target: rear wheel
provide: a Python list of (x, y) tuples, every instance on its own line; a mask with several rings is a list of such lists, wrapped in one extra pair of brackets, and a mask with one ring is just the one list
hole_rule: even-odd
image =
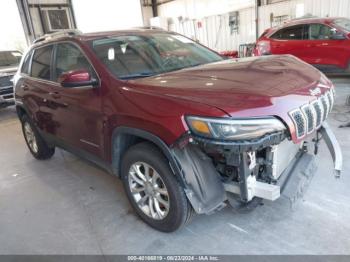
[(52, 157), (55, 151), (55, 148), (51, 147), (46, 143), (32, 123), (27, 115), (24, 115), (21, 120), (22, 124), (22, 129), (25, 140), (28, 147), (33, 156), (37, 159), (41, 160), (48, 159)]
[(141, 143), (130, 148), (125, 155), (122, 164), (122, 177), (125, 191), (131, 204), (137, 213), (143, 220), (152, 227), (163, 232), (171, 232), (176, 230), (188, 222), (192, 213), (192, 208), (188, 202), (183, 189), (172, 172), (170, 168), (167, 160), (161, 152), (154, 146), (148, 143)]

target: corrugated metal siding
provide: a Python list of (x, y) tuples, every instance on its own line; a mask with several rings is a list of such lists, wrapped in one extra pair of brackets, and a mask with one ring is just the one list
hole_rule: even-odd
[(310, 13), (314, 15), (321, 16), (341, 16), (350, 17), (350, 1), (348, 0), (302, 0), (304, 1), (299, 0), (295, 2), (306, 4), (305, 5), (305, 9), (306, 13)]
[[(170, 30), (183, 34), (193, 39), (197, 39), (201, 43), (217, 51), (232, 50), (238, 50), (239, 44), (242, 43), (249, 43), (255, 41), (255, 14), (253, 7), (239, 11), (240, 23), (239, 32), (230, 34), (229, 19), (229, 14), (216, 15), (203, 18), (204, 19), (189, 20), (180, 22), (176, 19), (169, 27)], [(202, 27), (198, 28), (198, 22), (202, 23)]]
[[(168, 15), (172, 15), (171, 8), (174, 8), (173, 23), (168, 27), (172, 30), (198, 40), (203, 44), (217, 51), (232, 50), (237, 50), (240, 44), (250, 43), (255, 41), (255, 10), (253, 6), (238, 10), (240, 18), (240, 23), (239, 32), (231, 34), (229, 26), (229, 11), (237, 10), (233, 6), (242, 6), (242, 0), (226, 0), (226, 6), (232, 6), (225, 14), (213, 15), (202, 18), (195, 18), (201, 11), (199, 7), (205, 7), (212, 6), (215, 0), (206, 0), (200, 4), (196, 3), (204, 0), (179, 0), (167, 4), (161, 5), (159, 15), (162, 16), (162, 11)], [(350, 0), (292, 0), (259, 7), (259, 35), (266, 29), (271, 27), (270, 16), (272, 12), (276, 16), (282, 16), (286, 15), (291, 19), (295, 18), (297, 5), (303, 4), (304, 8), (304, 14), (310, 14), (322, 17), (327, 16), (339, 16), (350, 17)], [(182, 16), (185, 21), (179, 22), (178, 18), (180, 9), (187, 10)], [(186, 19), (186, 13), (193, 17), (190, 20)], [(198, 21), (202, 22), (202, 27), (198, 28)], [(225, 1), (220, 0), (216, 3), (224, 4)], [(250, 5), (254, 1), (248, 1)], [(189, 4), (190, 6), (179, 6)], [(209, 12), (206, 8), (205, 12)]]

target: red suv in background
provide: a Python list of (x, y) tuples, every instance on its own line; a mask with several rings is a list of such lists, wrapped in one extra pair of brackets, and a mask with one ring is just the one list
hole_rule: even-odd
[(282, 26), (268, 29), (264, 32), (257, 42), (254, 52), (255, 56), (275, 54), (290, 54), (295, 56), (327, 73), (346, 73), (350, 74), (350, 19), (342, 18), (312, 18), (306, 19), (294, 20), (286, 23)]
[(335, 168), (339, 174), (342, 162), (340, 148), (326, 121), (334, 103), (334, 87), (327, 77), (311, 66), (290, 55), (226, 60), (216, 53), (181, 35), (160, 30), (135, 30), (88, 34), (75, 33), (45, 37), (37, 41), (25, 55), (15, 79), (15, 96), (17, 112), (22, 125), (24, 137), (30, 151), (36, 159), (48, 159), (53, 156), (56, 147), (63, 148), (90, 160), (122, 179), (127, 196), (137, 213), (146, 223), (161, 231), (174, 231), (189, 220), (193, 211), (200, 214), (209, 214), (222, 208), (229, 202), (232, 206), (241, 208), (255, 206), (261, 199), (276, 200), (289, 181), (294, 181), (289, 185), (295, 185), (297, 180), (315, 172), (313, 154), (317, 149), (322, 134), (335, 160)]

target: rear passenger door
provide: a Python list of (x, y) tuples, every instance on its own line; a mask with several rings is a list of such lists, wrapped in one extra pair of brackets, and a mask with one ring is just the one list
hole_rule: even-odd
[(52, 106), (53, 118), (58, 124), (56, 131), (56, 135), (62, 144), (67, 147), (85, 151), (98, 156), (103, 156), (104, 149), (103, 130), (103, 116), (101, 110), (101, 101), (100, 88), (91, 86), (75, 87), (67, 88), (58, 84), (58, 80), (61, 74), (74, 70), (85, 69), (89, 71), (93, 78), (99, 78), (92, 65), (81, 49), (77, 44), (70, 42), (56, 43), (54, 54), (53, 71), (53, 79), (58, 85), (52, 87), (50, 94), (50, 103)]
[(27, 56), (21, 72), (21, 78), (18, 83), (23, 95), (22, 100), (32, 119), (40, 131), (47, 133), (54, 133), (56, 124), (54, 123), (48, 102), (50, 95), (50, 91), (53, 86), (58, 85), (52, 81), (52, 72), (51, 68), (53, 49), (53, 45), (47, 45), (34, 49), (34, 51)]

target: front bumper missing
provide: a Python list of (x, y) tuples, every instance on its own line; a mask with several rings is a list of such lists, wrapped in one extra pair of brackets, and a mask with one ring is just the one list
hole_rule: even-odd
[[(255, 177), (251, 176), (247, 176), (245, 183), (246, 190), (242, 191), (240, 184), (232, 182), (228, 183), (224, 183), (224, 189), (228, 192), (240, 195), (244, 194), (246, 196), (246, 200), (250, 201), (255, 197), (257, 197), (272, 201), (278, 199), (282, 193), (293, 203), (303, 195), (307, 186), (310, 182), (317, 170), (317, 166), (315, 156), (301, 150), (295, 157), (287, 168), (278, 179), (276, 184), (269, 184), (262, 182), (256, 181)], [(333, 132), (329, 126), (325, 121), (319, 131), (321, 133), (324, 140), (332, 157), (334, 164), (335, 177), (340, 178), (342, 167), (342, 153), (338, 142)]]
[[(197, 213), (210, 213), (220, 209), (224, 206), (225, 200), (229, 199), (230, 193), (242, 203), (247, 204), (251, 202), (255, 198), (259, 198), (273, 201), (277, 199), (282, 195), (287, 197), (293, 203), (303, 195), (314, 174), (317, 172), (317, 166), (314, 155), (306, 152), (312, 152), (312, 142), (305, 143), (277, 180), (273, 180), (269, 182), (257, 176), (250, 168), (249, 162), (247, 158), (250, 150), (260, 150), (272, 145), (277, 145), (284, 140), (269, 139), (263, 143), (257, 142), (245, 143), (244, 146), (235, 144), (219, 144), (201, 141), (194, 139), (192, 143), (173, 148), (172, 153), (179, 167), (186, 194), (193, 207)], [(223, 179), (214, 165), (213, 161), (207, 154), (204, 148), (208, 150), (222, 148), (222, 154), (227, 153), (226, 158), (226, 162), (228, 166), (232, 166), (237, 168), (239, 176), (239, 181)], [(339, 177), (342, 167), (342, 155), (339, 144), (327, 123), (324, 123), (322, 127), (318, 132), (321, 133), (330, 152), (334, 162), (336, 177)], [(287, 148), (286, 154), (290, 153)]]

